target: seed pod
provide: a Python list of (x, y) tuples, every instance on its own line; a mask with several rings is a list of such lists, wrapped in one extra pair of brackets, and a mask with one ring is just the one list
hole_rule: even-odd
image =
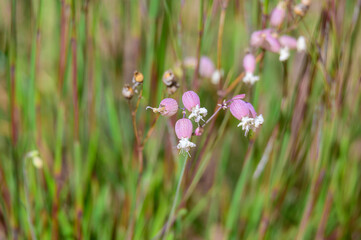
[(175, 79), (174, 73), (170, 70), (167, 70), (164, 74), (162, 80), (165, 85), (168, 86), (168, 87), (173, 85), (176, 80)]
[(305, 15), (308, 9), (309, 5), (306, 5), (302, 3), (299, 4), (294, 7), (294, 13), (299, 16), (302, 17)]
[(132, 78), (133, 83), (137, 83), (139, 84), (143, 83), (144, 78), (143, 74), (137, 71), (135, 71), (133, 75), (133, 80)]
[(256, 63), (256, 58), (251, 53), (247, 53), (249, 54), (246, 54), (243, 60), (243, 66), (245, 70), (245, 72), (253, 73), (255, 71)]
[(122, 90), (122, 93), (123, 97), (129, 100), (134, 96), (134, 91), (132, 87), (130, 86), (128, 85), (130, 84), (125, 84)]
[(286, 15), (286, 5), (284, 2), (280, 2), (272, 12), (270, 18), (270, 25), (274, 27), (279, 27), (283, 22)]
[(215, 70), (215, 69), (214, 65), (211, 59), (205, 56), (203, 56), (200, 58), (199, 67), (199, 75), (204, 78), (211, 78)]

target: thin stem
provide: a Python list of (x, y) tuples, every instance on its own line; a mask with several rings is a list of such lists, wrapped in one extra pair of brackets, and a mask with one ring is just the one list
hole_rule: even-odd
[(198, 89), (198, 79), (200, 60), (201, 46), (204, 29), (204, 16), (203, 12), (204, 4), (204, 0), (200, 0), (200, 13), (199, 30), (199, 34), (197, 46), (197, 62), (194, 74), (194, 78), (193, 87), (194, 89)]
[[(220, 70), (221, 68), (221, 64), (222, 46), (223, 32), (225, 19), (227, 4), (228, 6), (228, 0), (225, 0), (221, 7), (222, 7), (220, 18), (219, 28), (218, 32), (217, 49), (217, 69)], [(219, 81), (219, 89), (221, 89), (222, 85), (222, 81)]]
[(208, 120), (201, 126), (202, 128), (206, 126), (218, 113), (222, 108), (223, 107), (219, 107), (213, 114), (209, 119), (208, 117)]
[(25, 199), (27, 216), (27, 220), (29, 225), (31, 236), (32, 239), (35, 240), (37, 239), (35, 233), (34, 227), (32, 222), (31, 219), (31, 215), (32, 215), (30, 206), (29, 195), (28, 179), (26, 169), (26, 161), (30, 158), (25, 157), (23, 161), (23, 173), (24, 181)]
[(180, 190), (181, 183), (183, 178), (186, 166), (187, 160), (188, 160), (188, 156), (189, 155), (185, 154), (185, 158), (183, 164), (180, 176), (178, 182), (176, 191), (174, 200), (172, 206), (170, 214), (166, 224), (166, 226), (162, 240), (166, 239), (167, 234), (171, 224), (170, 224), (173, 218), (174, 213), (176, 208), (178, 197)]

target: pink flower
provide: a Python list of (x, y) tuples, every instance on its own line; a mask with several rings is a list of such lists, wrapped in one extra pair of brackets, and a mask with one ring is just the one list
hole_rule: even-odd
[(230, 105), (230, 110), (232, 115), (236, 118), (241, 121), (238, 125), (238, 128), (240, 125), (245, 132), (245, 135), (247, 135), (249, 131), (249, 130), (256, 131), (256, 129), (262, 125), (264, 121), (262, 114), (261, 114), (257, 116), (257, 114), (252, 105), (252, 104), (245, 102), (242, 100), (234, 100)]
[(159, 108), (153, 108), (149, 106), (145, 109), (152, 109), (154, 113), (158, 113), (158, 112), (162, 115), (168, 117), (172, 116), (177, 113), (178, 109), (178, 105), (177, 101), (171, 98), (166, 98), (162, 100), (159, 105)]
[(195, 131), (195, 135), (197, 136), (201, 136), (203, 132), (203, 128), (201, 127), (197, 127)]
[(276, 33), (271, 29), (265, 29), (263, 30), (257, 31), (252, 33), (250, 42), (251, 46), (255, 47), (259, 47), (263, 48), (272, 52), (276, 52), (278, 53), (281, 47), (276, 37)]
[(181, 150), (181, 152), (186, 152), (189, 154), (190, 147), (191, 148), (197, 146), (193, 143), (189, 141), (192, 135), (193, 127), (192, 123), (189, 119), (183, 118), (177, 121), (175, 125), (175, 131), (178, 138), (179, 140), (180, 138), (179, 145), (178, 143), (177, 148)]
[(239, 120), (240, 120), (244, 117), (249, 115), (249, 109), (246, 103), (242, 100), (234, 100), (230, 105), (230, 110), (232, 115)]
[(190, 139), (192, 135), (193, 127), (192, 123), (189, 119), (183, 118), (177, 121), (175, 125), (175, 130), (176, 134), (179, 139), (186, 138)]
[(292, 37), (287, 35), (282, 35), (284, 36), (279, 37), (279, 41), (283, 48), (284, 47), (288, 47), (290, 49), (296, 49), (297, 47), (297, 41), (296, 39)]
[(245, 70), (246, 73), (244, 79), (243, 77), (243, 82), (253, 84), (257, 81), (259, 80), (259, 78), (258, 76), (254, 76), (253, 74), (255, 70), (256, 64), (256, 60), (254, 56), (251, 54), (249, 53), (244, 57), (243, 62), (243, 66)]
[(232, 100), (243, 99), (245, 98), (245, 94), (241, 94), (234, 96), (232, 99)]
[(283, 22), (286, 15), (286, 7), (284, 2), (280, 2), (272, 12), (270, 18), (270, 25), (274, 27), (279, 27)]
[(203, 117), (207, 115), (207, 109), (205, 108), (201, 108), (200, 105), (200, 100), (198, 95), (193, 91), (188, 91), (184, 93), (182, 97), (182, 101), (184, 106), (191, 114), (189, 115), (189, 119), (195, 118), (194, 119), (196, 123), (199, 123), (200, 120), (203, 120)]
[(205, 56), (203, 56), (200, 58), (199, 69), (199, 73), (201, 77), (206, 78), (211, 78), (215, 70), (215, 67), (211, 59)]

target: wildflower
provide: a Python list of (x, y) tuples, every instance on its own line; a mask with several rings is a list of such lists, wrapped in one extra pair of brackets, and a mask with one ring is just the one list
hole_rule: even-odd
[(172, 116), (177, 113), (178, 109), (178, 105), (177, 101), (171, 98), (166, 98), (162, 100), (159, 105), (159, 108), (153, 108), (149, 106), (145, 108), (148, 109), (152, 109), (154, 113), (159, 113), (164, 116), (168, 117)]
[(260, 47), (270, 51), (278, 53), (280, 49), (280, 44), (277, 39), (277, 33), (273, 32), (275, 31), (271, 29), (263, 29), (265, 30), (256, 31), (252, 33), (250, 42), (251, 46), (256, 47)]
[(211, 78), (211, 83), (215, 85), (218, 85), (220, 81), (220, 80), (223, 76), (224, 75), (224, 71), (222, 69), (218, 70), (218, 69), (214, 71)]
[(182, 97), (182, 101), (184, 105), (185, 108), (191, 113), (188, 118), (190, 119), (194, 118), (195, 123), (199, 123), (200, 119), (204, 121), (203, 116), (204, 118), (207, 114), (207, 109), (205, 108), (201, 108), (200, 105), (200, 100), (198, 95), (193, 91), (188, 91), (184, 93)]
[(257, 80), (258, 82), (259, 78), (258, 76), (254, 76), (253, 74), (255, 70), (256, 64), (256, 60), (254, 56), (251, 54), (249, 53), (244, 57), (243, 62), (243, 66), (245, 70), (246, 73), (244, 79), (243, 77), (243, 82), (248, 83), (250, 83), (252, 86)]
[(279, 27), (283, 22), (286, 15), (286, 6), (285, 2), (280, 2), (272, 12), (270, 18), (270, 25), (274, 27)]
[(179, 139), (180, 139), (179, 143), (177, 146), (177, 150), (178, 148), (181, 152), (185, 152), (189, 154), (190, 148), (196, 147), (196, 145), (188, 140), (192, 137), (193, 126), (192, 123), (189, 119), (183, 118), (177, 121), (175, 125), (175, 131), (178, 138)]
[(122, 93), (123, 97), (129, 100), (134, 96), (134, 91), (132, 87), (128, 84), (125, 84), (122, 90)]
[(306, 47), (306, 45), (305, 38), (302, 36), (297, 39), (298, 40), (290, 36), (284, 35), (279, 38), (279, 41), (282, 47), (280, 50), (280, 56), (279, 60), (282, 61), (284, 61), (288, 59), (290, 55), (290, 50), (293, 49), (297, 49), (298, 52), (305, 51)]
[(205, 56), (203, 56), (200, 58), (199, 67), (199, 75), (204, 78), (211, 78), (214, 72), (215, 72), (215, 68), (213, 63), (211, 59)]
[(290, 49), (296, 49), (297, 47), (297, 40), (290, 36), (284, 35), (279, 38), (279, 41), (282, 47), (280, 50), (280, 55), (279, 60), (281, 61), (285, 61), (289, 58), (290, 54)]
[(257, 114), (252, 105), (242, 100), (234, 100), (230, 105), (230, 110), (232, 115), (236, 118), (241, 121), (238, 125), (238, 127), (242, 126), (242, 130), (246, 131), (245, 132), (245, 136), (248, 134), (249, 130), (256, 131), (256, 129), (262, 125), (264, 121), (263, 117), (261, 114), (257, 116)]

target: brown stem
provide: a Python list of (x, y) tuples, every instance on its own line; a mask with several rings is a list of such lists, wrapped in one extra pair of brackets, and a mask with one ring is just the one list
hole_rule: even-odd
[(61, 92), (62, 91), (65, 73), (66, 62), (67, 42), (68, 23), (67, 18), (67, 10), (68, 6), (65, 2), (65, 0), (61, 0), (61, 10), (60, 31), (60, 50), (59, 63), (58, 88), (59, 92)]
[(197, 45), (197, 62), (194, 73), (193, 89), (196, 90), (198, 89), (199, 85), (198, 81), (199, 69), (200, 62), (201, 46), (204, 29), (204, 16), (203, 7), (204, 1), (202, 0), (200, 0), (200, 18), (199, 31), (199, 35)]

